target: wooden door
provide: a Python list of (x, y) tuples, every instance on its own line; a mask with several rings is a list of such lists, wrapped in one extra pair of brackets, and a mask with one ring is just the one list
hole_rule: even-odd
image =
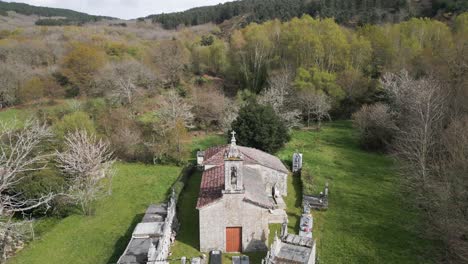
[(230, 227), (226, 228), (226, 252), (241, 252), (242, 250), (242, 227)]

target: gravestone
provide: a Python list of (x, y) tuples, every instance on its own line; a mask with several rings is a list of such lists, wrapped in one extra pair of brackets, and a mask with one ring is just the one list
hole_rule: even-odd
[(222, 262), (221, 252), (219, 251), (213, 251), (210, 253), (210, 257), (209, 262), (211, 264), (221, 264)]
[(299, 172), (302, 168), (302, 158), (303, 154), (297, 152), (293, 154), (293, 173)]
[(233, 256), (232, 259), (232, 264), (241, 264), (241, 261), (240, 256)]
[(242, 256), (241, 257), (241, 264), (249, 264), (249, 257), (244, 255)]

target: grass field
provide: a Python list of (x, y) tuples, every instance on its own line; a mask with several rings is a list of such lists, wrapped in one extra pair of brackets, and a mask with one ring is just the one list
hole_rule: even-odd
[(7, 109), (0, 111), (0, 121), (5, 122), (10, 122), (15, 120), (22, 121), (26, 119), (30, 116), (30, 112), (26, 110), (20, 109)]
[[(357, 136), (350, 122), (334, 122), (325, 126), (320, 132), (312, 131), (297, 131), (293, 133), (292, 139), (278, 155), (285, 163), (290, 163), (292, 153), (298, 148), (304, 155), (304, 169), (313, 177), (288, 177), (288, 195), (286, 199), (290, 232), (298, 233), (298, 221), (301, 213), (300, 202), (303, 187), (306, 192), (320, 192), (327, 181), (330, 185), (330, 209), (324, 212), (313, 212), (315, 221), (314, 235), (318, 242), (317, 248), (321, 263), (430, 263), (430, 253), (434, 248), (431, 242), (418, 237), (419, 223), (420, 219), (404, 202), (400, 195), (398, 178), (391, 160), (384, 155), (362, 151), (357, 144)], [(161, 201), (165, 198), (168, 190), (180, 172), (180, 168), (167, 166), (153, 166), (118, 164), (118, 174), (114, 180), (114, 191), (112, 196), (105, 198), (98, 203), (96, 215), (91, 217), (73, 215), (64, 219), (42, 221), (36, 230), (41, 238), (33, 242), (16, 257), (9, 264), (26, 263), (93, 263), (100, 264), (115, 263), (127, 244), (134, 227), (141, 217), (149, 203)], [(185, 189), (180, 196), (178, 217), (182, 224), (173, 249), (172, 263), (179, 263), (178, 258), (182, 256), (192, 257), (199, 256), (198, 213), (195, 208), (202, 173), (198, 172), (189, 178)], [(226, 143), (223, 136), (209, 135), (194, 138), (190, 146), (192, 154), (198, 149), (205, 149), (209, 146)], [(258, 264), (265, 253), (250, 254), (252, 264)], [(271, 225), (270, 239), (274, 234), (274, 230), (279, 230), (279, 225)], [(230, 255), (224, 255), (223, 263), (230, 263)]]
[(317, 250), (321, 263), (426, 263), (430, 263), (430, 254), (434, 248), (430, 241), (422, 239), (418, 235), (421, 226), (419, 217), (404, 203), (404, 199), (400, 196), (399, 183), (392, 160), (386, 156), (362, 151), (357, 144), (357, 135), (353, 129), (350, 122), (335, 122), (325, 126), (320, 132), (310, 131), (295, 132), (290, 143), (278, 154), (283, 160), (290, 162), (292, 153), (297, 149), (301, 150), (303, 154), (304, 169), (312, 174), (312, 179), (303, 177), (304, 189), (308, 191), (320, 192), (328, 180), (330, 187), (330, 195), (329, 210), (324, 212), (313, 212), (314, 220), (314, 236), (318, 239)]
[[(430, 263), (430, 253), (433, 248), (430, 242), (418, 237), (418, 225), (420, 218), (406, 206), (400, 194), (398, 179), (391, 159), (384, 155), (362, 151), (357, 144), (357, 135), (349, 122), (335, 122), (325, 126), (320, 132), (312, 131), (295, 131), (292, 139), (278, 155), (285, 163), (290, 164), (292, 153), (298, 148), (304, 155), (304, 169), (313, 177), (288, 177), (288, 195), (286, 199), (289, 231), (297, 234), (301, 209), (302, 190), (317, 193), (323, 190), (325, 182), (330, 182), (330, 210), (323, 212), (313, 212), (315, 220), (314, 235), (318, 240), (317, 248), (321, 263)], [(173, 250), (175, 260), (181, 256), (199, 256), (198, 213), (195, 208), (201, 177), (199, 172), (192, 176), (179, 202), (180, 209), (181, 229)], [(250, 254), (252, 263), (259, 263), (265, 253)], [(280, 230), (280, 225), (270, 225), (270, 242), (275, 230)], [(209, 145), (201, 139), (203, 147), (223, 141), (212, 138)], [(230, 263), (230, 255), (225, 255), (222, 263)]]
[(104, 198), (98, 202), (95, 215), (88, 217), (80, 215), (72, 215), (59, 221), (48, 220), (48, 225), (55, 224), (37, 240), (34, 241), (8, 263), (12, 264), (65, 264), (98, 264), (115, 263), (127, 245), (134, 227), (141, 219), (147, 207), (151, 203), (160, 202), (166, 199), (169, 190), (182, 169), (172, 166), (155, 166), (135, 164), (117, 164), (117, 174), (113, 180), (113, 190), (112, 195)]

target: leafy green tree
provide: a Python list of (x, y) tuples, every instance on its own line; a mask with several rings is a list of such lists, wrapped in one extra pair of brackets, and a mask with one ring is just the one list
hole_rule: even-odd
[(76, 131), (83, 130), (90, 134), (95, 134), (96, 129), (94, 123), (89, 116), (90, 115), (84, 112), (78, 111), (77, 112), (71, 113), (66, 115), (58, 122), (54, 125), (54, 129), (57, 135), (62, 138), (68, 133), (72, 133)]
[(104, 66), (105, 62), (105, 53), (99, 49), (89, 44), (85, 43), (76, 43), (71, 50), (65, 57), (63, 63), (63, 74), (71, 81), (73, 85), (78, 87), (81, 93), (87, 94), (87, 93), (98, 70)]
[(344, 98), (345, 94), (343, 90), (336, 82), (336, 74), (320, 70), (316, 66), (308, 69), (299, 68), (297, 74), (294, 84), (297, 89), (304, 92), (309, 91), (315, 93), (324, 93), (333, 98), (337, 102)]
[(232, 129), (237, 133), (237, 138), (240, 145), (248, 146), (272, 153), (278, 151), (290, 139), (290, 135), (288, 134), (288, 130), (283, 122), (276, 114), (273, 108), (269, 105), (264, 106), (259, 104), (254, 101), (252, 101), (239, 110), (239, 115), (232, 125)]
[(309, 16), (304, 16), (301, 18), (295, 18), (289, 22), (285, 23), (282, 28), (281, 43), (283, 51), (288, 59), (298, 67), (310, 67), (319, 64), (323, 61), (324, 53), (324, 49), (320, 40), (320, 37), (316, 29), (318, 24), (320, 23), (319, 20), (316, 20)]

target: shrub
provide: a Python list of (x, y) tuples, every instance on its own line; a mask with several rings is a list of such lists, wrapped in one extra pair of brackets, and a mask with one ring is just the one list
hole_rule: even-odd
[(86, 130), (90, 135), (96, 132), (94, 123), (91, 119), (88, 114), (84, 112), (79, 111), (69, 114), (65, 115), (60, 121), (55, 124), (54, 129), (57, 135), (62, 139), (67, 133), (72, 132), (79, 130)]
[(41, 99), (44, 95), (45, 85), (43, 81), (39, 78), (38, 77), (34, 77), (28, 81), (21, 87), (20, 88), (18, 92), (18, 99), (23, 103), (31, 101)]
[(391, 112), (387, 105), (381, 103), (377, 103), (373, 105), (365, 105), (357, 112), (352, 115), (354, 125), (359, 129), (361, 146), (366, 149), (373, 150), (385, 150), (386, 146), (390, 143), (394, 135), (396, 125)]
[[(65, 183), (64, 178), (59, 175), (56, 170), (50, 169), (43, 169), (45, 170), (35, 171), (30, 173), (22, 179), (21, 184), (18, 184), (14, 191), (27, 199), (37, 199), (41, 197), (41, 196), (50, 192), (57, 193), (61, 192)], [(47, 208), (46, 206), (42, 206), (34, 209), (30, 212), (34, 215), (51, 214), (56, 214), (63, 215), (67, 209), (63, 207), (63, 202), (60, 198), (56, 198), (52, 204), (52, 208)]]
[(272, 107), (269, 105), (266, 106), (260, 105), (254, 101), (252, 101), (239, 110), (239, 115), (232, 125), (232, 129), (236, 131), (239, 144), (263, 150), (268, 152), (273, 153), (280, 149), (290, 138), (287, 128), (281, 119), (276, 114)]

